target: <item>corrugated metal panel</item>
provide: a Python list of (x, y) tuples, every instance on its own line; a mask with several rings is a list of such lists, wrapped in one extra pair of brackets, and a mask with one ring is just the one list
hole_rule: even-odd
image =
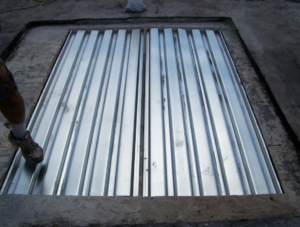
[[(34, 165), (26, 164), (19, 151), (16, 156), (1, 190), (1, 194), (88, 195), (139, 195), (139, 187), (143, 185), (143, 196), (164, 196), (235, 195), (281, 193), (281, 189), (270, 160), (269, 155), (221, 33), (217, 31), (208, 30), (204, 31), (179, 29), (178, 30), (153, 28), (143, 34), (140, 29), (111, 31), (71, 32), (53, 70), (29, 124), (29, 129), (35, 139), (45, 150), (45, 158), (42, 164)], [(143, 182), (139, 179), (140, 165), (139, 159), (142, 154), (144, 159), (143, 168)], [(144, 142), (144, 150), (141, 154), (140, 145), (141, 138)], [(144, 132), (141, 131), (142, 120), (144, 114)], [(145, 62), (144, 86), (143, 90), (143, 66)]]
[(195, 30), (187, 31), (183, 29), (173, 30), (152, 28), (146, 35), (146, 47), (147, 51), (146, 68), (145, 108), (144, 167), (144, 196), (164, 196), (169, 195), (188, 196), (211, 195), (237, 195), (258, 194), (281, 193), (281, 189), (272, 165), (266, 148), (243, 89), (223, 39), (221, 33), (210, 30), (203, 31)]
[(70, 34), (51, 74), (48, 82), (29, 125), (33, 138), (45, 149), (45, 158), (42, 164), (32, 165), (24, 161), (19, 152), (15, 158), (7, 178), (2, 189), (2, 193), (15, 194), (72, 195), (138, 195), (139, 180), (140, 138), (139, 127), (140, 127), (142, 84), (142, 64), (144, 36), (138, 28), (129, 32), (121, 29), (116, 33), (111, 30), (107, 30), (103, 33), (96, 31), (89, 32), (81, 31)]

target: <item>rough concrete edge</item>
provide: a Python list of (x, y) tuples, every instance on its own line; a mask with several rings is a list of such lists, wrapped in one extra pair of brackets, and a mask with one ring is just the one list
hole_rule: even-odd
[(27, 29), (27, 24), (15, 37), (10, 43), (6, 49), (2, 52), (0, 58), (1, 56), (1, 59), (5, 62), (9, 56), (10, 56), (12, 52), (16, 47), (19, 43), (26, 32), (28, 28)]
[(46, 196), (7, 195), (1, 197), (0, 208), (0, 212), (2, 216), (0, 223), (3, 226), (16, 226), (33, 225), (42, 226), (47, 223), (47, 226), (58, 224), (63, 224), (63, 226), (82, 226), (143, 224), (190, 223), (214, 221), (228, 221), (264, 218), (289, 217), (300, 217), (300, 211), (292, 204), (288, 203), (285, 195), (240, 196), (202, 197), (108, 197)]
[(155, 22), (164, 19), (175, 21), (179, 19), (182, 20), (188, 20), (195, 21), (195, 20), (203, 22), (207, 21), (208, 22), (218, 22), (228, 20), (233, 20), (229, 17), (171, 17), (163, 16), (161, 17), (136, 17), (114, 18), (108, 18), (98, 19), (88, 18), (84, 18), (69, 20), (50, 20), (32, 21), (28, 22), (24, 27), (15, 37), (0, 55), (3, 60), (6, 60), (11, 53), (20, 41), (24, 34), (30, 29), (39, 26), (43, 26), (48, 25), (46, 26), (57, 25), (67, 25), (69, 24), (80, 25), (98, 23), (106, 24), (127, 23), (131, 21), (142, 20), (146, 20), (144, 22), (150, 22), (147, 20), (151, 20), (151, 22)]
[[(300, 139), (292, 128), (280, 106), (277, 101), (268, 83), (263, 75), (263, 74), (255, 60), (251, 54), (249, 49), (248, 48), (239, 32), (239, 31), (235, 25), (233, 20), (231, 20), (233, 26), (238, 37), (245, 52), (245, 53), (249, 60), (251, 64), (261, 83), (265, 89), (268, 96), (274, 108), (276, 113), (280, 120), (283, 124), (284, 128), (288, 134), (289, 138), (293, 143), (295, 147), (298, 152), (300, 149)], [(300, 152), (296, 153), (300, 156)]]

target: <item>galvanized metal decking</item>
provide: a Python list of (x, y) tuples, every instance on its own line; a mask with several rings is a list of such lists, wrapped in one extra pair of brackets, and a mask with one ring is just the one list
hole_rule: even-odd
[(146, 78), (145, 139), (144, 186), (144, 195), (158, 196), (171, 195), (187, 196), (212, 195), (235, 195), (280, 193), (281, 189), (269, 158), (267, 150), (260, 133), (238, 76), (223, 39), (221, 33), (210, 30), (205, 31), (193, 30), (189, 32), (183, 29), (174, 32), (170, 29), (163, 30), (151, 29), (147, 36), (147, 61)]
[[(87, 32), (83, 31), (71, 32), (50, 76), (47, 84), (28, 126), (34, 139), (45, 149), (45, 160), (36, 166), (25, 163), (19, 151), (16, 156), (1, 190), (2, 194), (22, 194), (111, 196), (118, 195), (135, 196), (139, 195), (139, 186), (143, 185), (143, 196), (164, 196), (235, 195), (281, 193), (281, 189), (254, 116), (220, 31), (201, 31), (196, 29), (189, 31), (182, 29), (177, 30), (153, 28), (147, 31), (137, 29), (99, 32), (95, 31)], [(143, 181), (140, 181), (140, 158), (141, 154), (143, 158)], [(144, 146), (140, 144), (142, 139)]]

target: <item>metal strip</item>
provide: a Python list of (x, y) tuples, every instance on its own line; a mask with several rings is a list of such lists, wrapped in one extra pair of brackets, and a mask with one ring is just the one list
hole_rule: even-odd
[(170, 127), (165, 129), (170, 131), (171, 147), (175, 162), (176, 182), (176, 195), (183, 195), (190, 196), (192, 193), (192, 187), (190, 179), (188, 155), (189, 150), (185, 130), (185, 119), (183, 113), (183, 106), (180, 86), (179, 81), (182, 75), (178, 75), (177, 66), (175, 55), (174, 43), (172, 29), (164, 29), (165, 47), (166, 70), (167, 96), (163, 98), (170, 100), (168, 101), (169, 107), (169, 117)]
[[(83, 109), (79, 109), (81, 103), (77, 100), (81, 100), (85, 87), (86, 82), (89, 72), (90, 66), (92, 62), (93, 56), (97, 42), (98, 35), (99, 31), (92, 31), (87, 42), (84, 53), (81, 60), (76, 76), (76, 78), (73, 84), (72, 89), (69, 96), (70, 97), (68, 103), (66, 104), (64, 117), (66, 118), (65, 121), (72, 120), (72, 125), (70, 128), (72, 131), (72, 138), (69, 138), (70, 142), (66, 148), (68, 150), (66, 160), (64, 163), (61, 163), (61, 167), (63, 170), (57, 194), (61, 195), (65, 193), (66, 185), (71, 183), (68, 179), (73, 180), (80, 176), (83, 168), (83, 163), (81, 162), (85, 160), (81, 157), (86, 153), (82, 153), (82, 149), (80, 155), (78, 155), (78, 152), (74, 153), (73, 154), (74, 148), (73, 144), (75, 143), (78, 129), (79, 127), (77, 117), (79, 113), (78, 111)], [(79, 187), (77, 182), (77, 185), (72, 184), (73, 190), (76, 190), (77, 195), (79, 191)], [(73, 112), (73, 108), (71, 108), (75, 106), (75, 110)]]
[(137, 79), (138, 81), (138, 88), (136, 108), (136, 112), (135, 133), (135, 147), (134, 162), (133, 173), (134, 173), (133, 180), (133, 184), (132, 195), (134, 196), (138, 196), (140, 192), (139, 193), (140, 179), (140, 161), (142, 148), (141, 147), (141, 142), (140, 144), (142, 137), (141, 133), (142, 131), (142, 115), (141, 117), (142, 111), (142, 103), (143, 81), (143, 67), (144, 53), (143, 55), (144, 49), (144, 33), (142, 33), (141, 36), (139, 58), (139, 74)]
[[(219, 195), (225, 195), (225, 188), (224, 181), (222, 175), (220, 164), (214, 138), (213, 135), (213, 131), (207, 104), (206, 98), (203, 98), (206, 96), (204, 90), (203, 82), (201, 78), (201, 70), (199, 64), (195, 64), (197, 73), (197, 80), (199, 81), (200, 91), (203, 108), (203, 123), (199, 125), (201, 125), (205, 126), (206, 131), (207, 129), (206, 135), (203, 127), (202, 130), (202, 137), (205, 138), (206, 136), (207, 143), (208, 143), (206, 148), (207, 150), (207, 155), (209, 155), (209, 151), (211, 153), (211, 157), (213, 165), (213, 170), (215, 171), (215, 175), (218, 192)], [(197, 62), (198, 59), (196, 55), (195, 48), (195, 44), (194, 39), (200, 39), (200, 31), (197, 31), (193, 30), (193, 36), (190, 34), (192, 53), (193, 51), (193, 57), (196, 62)], [(208, 189), (207, 192), (210, 193), (212, 189)], [(207, 162), (203, 162), (204, 165), (210, 162), (205, 161)], [(202, 158), (200, 159), (199, 160), (201, 166), (202, 166), (201, 162)], [(211, 183), (212, 185), (212, 181), (208, 181)], [(199, 155), (203, 152), (198, 152), (200, 153)], [(205, 54), (205, 49), (204, 52), (203, 54)], [(198, 113), (201, 114), (202, 112)]]
[[(171, 152), (171, 146), (170, 131), (165, 129), (164, 134), (165, 138), (166, 154), (166, 166), (167, 188), (167, 194), (168, 196), (172, 196), (178, 192), (174, 192), (174, 182), (176, 182), (176, 177), (174, 181), (173, 178), (173, 172), (174, 174), (173, 168), (175, 167), (173, 154)], [(160, 52), (161, 56), (161, 68), (162, 72), (163, 90), (163, 108), (164, 112), (165, 124), (164, 124), (166, 129), (170, 128), (169, 111), (169, 101), (167, 91), (166, 64), (165, 60), (166, 60), (165, 52), (164, 48), (161, 48)], [(160, 32), (160, 45), (164, 47), (164, 37), (163, 32)]]
[(116, 123), (115, 136), (112, 155), (112, 162), (110, 175), (110, 179), (108, 191), (108, 196), (114, 196), (115, 194), (115, 189), (117, 173), (117, 163), (119, 160), (119, 154), (120, 150), (118, 149), (120, 146), (120, 141), (122, 121), (123, 119), (122, 117), (124, 105), (124, 96), (127, 77), (126, 79), (127, 74), (129, 55), (129, 48), (131, 40), (130, 41), (130, 36), (131, 35), (127, 34), (126, 49), (125, 53), (124, 66), (121, 85), (120, 92), (117, 117)]
[[(98, 139), (100, 129), (102, 112), (105, 99), (105, 94), (107, 90), (107, 86), (113, 58), (113, 53), (114, 53), (117, 36), (118, 35), (114, 34), (112, 40), (111, 49), (106, 49), (106, 45), (104, 46), (105, 50), (109, 50), (109, 55), (105, 55), (99, 54), (99, 62), (97, 63), (101, 63), (100, 58), (104, 57), (108, 61), (106, 69), (104, 68), (103, 82), (102, 89), (95, 87), (94, 91), (97, 96), (97, 104), (94, 109), (93, 124), (91, 125), (91, 132), (89, 136), (88, 136), (91, 141), (90, 149), (90, 153), (87, 165), (87, 169), (84, 182), (83, 189), (83, 195), (89, 195), (90, 191), (91, 179), (93, 171), (97, 145), (97, 137)], [(92, 103), (96, 98), (91, 94), (90, 99)], [(96, 84), (99, 76), (95, 76)], [(111, 38), (109, 35), (109, 43)], [(94, 73), (97, 73), (96, 69)], [(102, 76), (101, 78), (101, 84), (102, 82)], [(93, 128), (92, 126), (96, 126)]]
[[(140, 50), (140, 31), (141, 30), (137, 29), (132, 30), (132, 34), (130, 46), (130, 55), (128, 65), (126, 85), (124, 101), (123, 109), (122, 124), (120, 138), (118, 162), (118, 170), (116, 178), (116, 195), (131, 195), (131, 185), (133, 181), (131, 171), (133, 167), (134, 163), (134, 152), (133, 152), (135, 144), (134, 142), (135, 138), (136, 100), (136, 95), (138, 80), (139, 48)], [(124, 182), (123, 183), (123, 179), (130, 179), (130, 181)]]
[(150, 96), (149, 105), (150, 103), (149, 112), (150, 110), (149, 117), (150, 117), (149, 124), (150, 128), (149, 143), (150, 148), (149, 157), (149, 177), (151, 182), (149, 190), (150, 190), (149, 194), (154, 195), (161, 196), (166, 194), (166, 187), (165, 180), (166, 182), (165, 161), (165, 145), (164, 136), (163, 107), (162, 84), (161, 72), (160, 59), (160, 54), (159, 33), (157, 28), (151, 28), (150, 31), (150, 74), (149, 72), (150, 80)]
[(94, 168), (92, 176), (91, 181), (90, 195), (107, 195), (108, 186), (109, 172), (111, 160), (111, 155), (114, 133), (113, 129), (115, 125), (116, 117), (117, 104), (118, 104), (117, 98), (119, 95), (121, 77), (123, 68), (124, 54), (125, 52), (126, 30), (119, 30), (114, 53), (111, 70), (107, 87), (107, 91), (104, 95), (105, 100), (103, 108), (103, 112), (101, 118), (101, 125), (99, 133), (99, 137), (95, 139), (97, 139), (97, 145), (95, 158), (94, 163)]
[(150, 149), (149, 148), (150, 144), (149, 140), (150, 130), (149, 124), (150, 116), (149, 118), (150, 110), (150, 104), (149, 100), (150, 90), (150, 42), (150, 34), (148, 31), (146, 34), (146, 59), (145, 80), (145, 98), (144, 119), (144, 152), (143, 173), (143, 195), (145, 196), (149, 196), (149, 191), (150, 193), (149, 186), (150, 185), (149, 168), (150, 155), (149, 153)]

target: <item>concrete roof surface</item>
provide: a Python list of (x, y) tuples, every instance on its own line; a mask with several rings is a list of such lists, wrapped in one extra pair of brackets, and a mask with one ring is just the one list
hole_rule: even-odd
[[(259, 104), (261, 109), (274, 109), (273, 116), (261, 116), (259, 124), (272, 128), (270, 119), (277, 119), (284, 133), (277, 133), (275, 128), (271, 138), (272, 142), (267, 143), (268, 148), (276, 145), (276, 152), (282, 152), (282, 157), (274, 161), (283, 163), (274, 168), (279, 172), (281, 182), (289, 182), (283, 188), (285, 193), (281, 195), (251, 196), (245, 199), (240, 197), (170, 198), (120, 198), (36, 196), (0, 195), (0, 226), (74, 226), (121, 225), (138, 224), (148, 226), (168, 226), (175, 222), (177, 226), (300, 226), (300, 202), (299, 198), (300, 186), (299, 153), (300, 127), (300, 0), (185, 0), (143, 0), (148, 9), (144, 12), (134, 14), (124, 13), (127, 0), (75, 0), (51, 1), (47, 4), (32, 0), (0, 0), (0, 22), (2, 29), (0, 36), (0, 57), (8, 61), (8, 66), (17, 74), (23, 74), (16, 69), (25, 68), (27, 63), (37, 64), (36, 58), (17, 63), (9, 60), (14, 58), (14, 53), (30, 28), (38, 22), (45, 25), (50, 24), (77, 24), (98, 22), (109, 23), (115, 20), (131, 23), (147, 20), (165, 21), (172, 18), (202, 19), (208, 21), (223, 18), (227, 18), (231, 20), (239, 35), (257, 75), (257, 81), (262, 84), (268, 97), (268, 102)], [(4, 118), (1, 114), (0, 119), (0, 180), (2, 184), (16, 149), (6, 141), (8, 130), (3, 126)], [(46, 80), (44, 76), (36, 86), (36, 93), (31, 97), (31, 88), (27, 87), (20, 88), (24, 97), (27, 111), (27, 122)], [(51, 59), (44, 58), (45, 66), (40, 66), (39, 73), (48, 76), (58, 52), (44, 53)], [(55, 48), (59, 48), (64, 40), (60, 41)], [(30, 40), (33, 46), (39, 42)], [(43, 4), (36, 7), (30, 7), (38, 4)], [(29, 65), (26, 70), (31, 71)]]

